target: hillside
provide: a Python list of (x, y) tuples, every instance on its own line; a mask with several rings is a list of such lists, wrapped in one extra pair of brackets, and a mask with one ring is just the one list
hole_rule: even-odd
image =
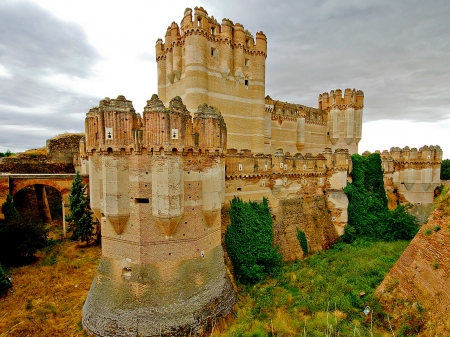
[(5, 298), (0, 298), (0, 336), (86, 336), (81, 327), (81, 311), (92, 281), (96, 271), (101, 253), (101, 248), (97, 246), (83, 247), (72, 241), (66, 241), (48, 248), (45, 252), (39, 253), (38, 261), (31, 265), (10, 269), (13, 279), (13, 293), (9, 293)]
[(424, 225), (412, 241), (379, 287), (376, 292), (385, 310), (393, 316), (392, 324), (400, 327), (399, 331), (405, 336), (448, 336), (450, 329), (450, 231), (449, 225), (450, 217), (450, 193), (437, 199), (437, 206), (429, 219), (428, 223)]

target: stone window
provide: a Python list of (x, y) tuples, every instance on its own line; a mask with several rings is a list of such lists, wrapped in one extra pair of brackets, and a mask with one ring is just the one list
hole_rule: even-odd
[(243, 165), (242, 164), (238, 164), (238, 170), (241, 171), (243, 170)]
[(245, 88), (248, 89), (249, 81), (250, 80), (246, 79), (244, 81)]
[(211, 27), (211, 32), (210, 30), (211, 35), (216, 35), (215, 28), (216, 27)]
[(246, 67), (249, 67), (250, 64), (249, 59), (245, 59), (245, 62), (244, 63)]
[(211, 56), (213, 57), (217, 56), (217, 50), (215, 48), (211, 48)]
[(282, 163), (280, 163), (280, 168), (283, 168), (284, 166), (284, 164)]

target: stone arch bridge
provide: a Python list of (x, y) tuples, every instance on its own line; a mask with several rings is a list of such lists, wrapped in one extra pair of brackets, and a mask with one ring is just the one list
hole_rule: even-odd
[[(44, 218), (49, 216), (49, 210), (48, 203), (45, 192), (44, 186), (51, 186), (60, 192), (62, 197), (63, 223), (63, 234), (66, 230), (65, 216), (68, 212), (69, 202), (68, 195), (69, 197), (70, 190), (75, 174), (18, 174), (0, 173), (0, 209), (1, 211), (1, 206), (6, 200), (7, 195), (10, 194), (13, 196), (22, 189), (29, 186), (34, 186), (36, 191), (36, 196), (38, 201), (38, 205)], [(83, 183), (88, 183), (88, 176), (82, 176)], [(0, 213), (0, 219), (3, 219), (3, 213)]]

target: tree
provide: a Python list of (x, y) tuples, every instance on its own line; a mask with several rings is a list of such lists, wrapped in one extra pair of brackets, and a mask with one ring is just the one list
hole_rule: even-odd
[(8, 194), (6, 200), (6, 202), (2, 204), (2, 212), (4, 215), (5, 221), (6, 221), (20, 217), (20, 216), (17, 210), (16, 209), (14, 204), (12, 195)]
[(245, 284), (251, 284), (260, 281), (265, 275), (276, 273), (279, 269), (282, 257), (278, 252), (278, 248), (273, 246), (273, 233), (272, 220), (267, 200), (264, 198), (262, 203), (252, 202), (244, 202), (240, 199), (235, 197), (231, 202), (230, 213), (231, 225), (229, 226), (225, 235), (225, 242), (227, 251), (233, 263), (235, 272), (240, 281)]
[(33, 260), (36, 251), (46, 246), (48, 235), (48, 227), (39, 219), (28, 216), (22, 217), (15, 208), (12, 196), (8, 195), (6, 201), (2, 206), (2, 211), (5, 217), (4, 221), (0, 222), (0, 261), (9, 264), (20, 264), (27, 263)]
[(79, 240), (88, 244), (93, 235), (94, 229), (94, 225), (92, 219), (92, 213), (89, 207), (89, 196), (86, 195), (86, 190), (87, 186), (82, 183), (81, 177), (78, 172), (77, 172), (72, 184), (69, 196), (69, 208), (70, 214), (66, 216), (66, 220), (68, 223), (68, 232), (72, 232), (72, 239)]
[(443, 180), (450, 180), (450, 159), (446, 159), (442, 161), (441, 168), (441, 172), (440, 179)]

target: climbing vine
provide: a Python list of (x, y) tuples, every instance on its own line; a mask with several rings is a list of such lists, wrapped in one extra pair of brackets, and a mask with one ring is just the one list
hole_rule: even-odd
[(236, 275), (240, 281), (245, 284), (252, 284), (261, 280), (265, 275), (277, 273), (281, 264), (282, 257), (278, 252), (278, 248), (273, 246), (273, 231), (272, 220), (267, 199), (263, 199), (262, 203), (252, 202), (244, 202), (239, 198), (235, 198), (231, 201), (230, 210), (230, 215), (231, 225), (229, 226), (225, 235), (225, 243), (228, 254), (232, 261)]
[(344, 191), (349, 199), (348, 212), (348, 224), (345, 230), (345, 234), (342, 239), (350, 243), (358, 237), (364, 237), (389, 241), (403, 239), (411, 239), (417, 233), (418, 227), (417, 219), (407, 211), (409, 207), (400, 205), (393, 211), (388, 210), (388, 202), (384, 187), (382, 166), (380, 155), (375, 153), (368, 156), (363, 156), (356, 154), (352, 155), (353, 168), (351, 174), (352, 182), (345, 187)]

